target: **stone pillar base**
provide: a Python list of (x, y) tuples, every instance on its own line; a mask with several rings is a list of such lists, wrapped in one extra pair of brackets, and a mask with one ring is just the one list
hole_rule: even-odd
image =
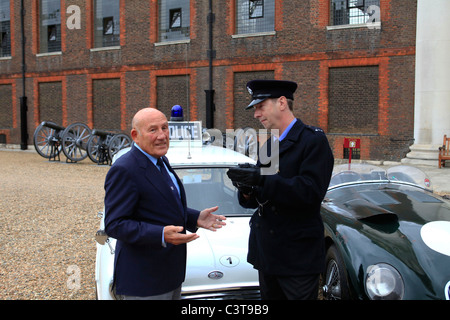
[(417, 165), (438, 166), (438, 161), (439, 149), (440, 145), (419, 144), (415, 144), (409, 147), (411, 151), (407, 154), (405, 158), (400, 161), (404, 164)]

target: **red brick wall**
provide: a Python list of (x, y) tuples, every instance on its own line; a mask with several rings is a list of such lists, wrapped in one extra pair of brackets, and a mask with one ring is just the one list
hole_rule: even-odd
[(360, 67), (351, 67), (329, 68), (329, 80), (328, 132), (336, 134), (378, 134), (378, 119), (379, 77), (378, 66), (364, 66)]
[[(330, 68), (362, 68), (371, 66), (378, 68), (378, 131), (365, 136), (360, 133), (348, 132), (362, 139), (361, 158), (399, 160), (407, 151), (413, 137), (415, 36), (416, 0), (381, 0), (381, 29), (357, 28), (337, 30), (326, 30), (330, 20), (330, 0), (276, 1), (275, 32), (272, 36), (234, 37), (235, 1), (213, 1), (215, 20), (213, 31), (213, 48), (215, 52), (213, 63), (213, 84), (216, 110), (214, 116), (215, 127), (221, 130), (246, 126), (258, 126), (251, 111), (242, 110), (250, 100), (244, 87), (247, 80), (256, 77), (293, 80), (299, 84), (294, 103), (294, 113), (306, 123), (322, 127), (327, 133), (337, 159), (342, 155), (342, 144), (346, 132), (335, 133), (329, 132), (329, 86)], [(119, 79), (112, 94), (118, 104), (115, 117), (109, 124), (125, 132), (129, 131), (132, 115), (142, 107), (162, 107), (167, 114), (172, 104), (189, 99), (189, 119), (206, 121), (205, 90), (209, 89), (207, 1), (190, 0), (190, 43), (155, 45), (158, 40), (158, 0), (120, 0), (120, 26), (121, 30), (120, 49), (91, 50), (93, 41), (92, 0), (61, 0), (62, 35), (62, 54), (38, 55), (38, 0), (24, 0), (26, 9), (25, 19), (26, 49), (26, 95), (28, 99), (28, 115), (29, 145), (35, 128), (42, 121), (38, 88), (55, 81), (61, 83), (61, 97), (56, 105), (61, 105), (61, 120), (64, 126), (74, 122), (84, 122), (92, 127), (96, 124), (94, 113), (108, 111), (95, 110), (93, 81)], [(0, 59), (0, 84), (12, 84), (11, 110), (12, 118), (0, 130), (7, 138), (7, 143), (20, 143), (19, 98), (22, 94), (21, 60), (20, 0), (11, 0), (12, 59)], [(70, 5), (78, 5), (81, 11), (81, 29), (70, 30), (65, 27), (66, 9)]]
[(2, 83), (0, 80), (0, 112), (1, 116), (0, 119), (0, 139), (1, 143), (3, 143), (10, 140), (10, 132), (13, 127), (17, 122), (16, 115), (11, 112), (11, 105), (13, 105), (14, 86), (10, 83)]

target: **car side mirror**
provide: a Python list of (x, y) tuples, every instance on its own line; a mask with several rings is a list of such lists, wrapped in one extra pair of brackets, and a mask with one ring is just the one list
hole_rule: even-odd
[(112, 245), (109, 237), (104, 230), (101, 229), (96, 232), (95, 237), (96, 241), (101, 245), (108, 244), (111, 254), (115, 254), (115, 250)]
[(95, 235), (95, 239), (100, 245), (104, 245), (107, 241), (109, 237), (108, 236), (105, 231), (100, 229), (100, 230), (97, 231)]

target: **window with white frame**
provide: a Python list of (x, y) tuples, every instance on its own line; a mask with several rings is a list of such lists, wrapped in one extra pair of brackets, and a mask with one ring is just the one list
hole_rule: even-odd
[(343, 25), (364, 24), (370, 22), (379, 22), (380, 8), (380, 0), (331, 0), (331, 25)]
[(236, 0), (236, 34), (246, 34), (267, 32), (274, 31), (275, 25), (275, 0)]
[(0, 0), (0, 57), (6, 57), (11, 56), (10, 23), (10, 0)]
[(111, 47), (120, 45), (120, 0), (94, 0), (94, 48)]
[(39, 48), (40, 53), (58, 52), (61, 51), (61, 31), (60, 0), (40, 0), (39, 5)]
[(171, 41), (188, 40), (190, 37), (190, 0), (158, 0), (159, 16), (159, 41), (162, 42)]

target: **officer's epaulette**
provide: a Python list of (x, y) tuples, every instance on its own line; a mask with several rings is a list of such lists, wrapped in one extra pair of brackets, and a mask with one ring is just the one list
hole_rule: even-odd
[(307, 128), (312, 131), (315, 132), (317, 132), (324, 133), (324, 132), (321, 128), (312, 126), (310, 125), (306, 125), (306, 129)]

